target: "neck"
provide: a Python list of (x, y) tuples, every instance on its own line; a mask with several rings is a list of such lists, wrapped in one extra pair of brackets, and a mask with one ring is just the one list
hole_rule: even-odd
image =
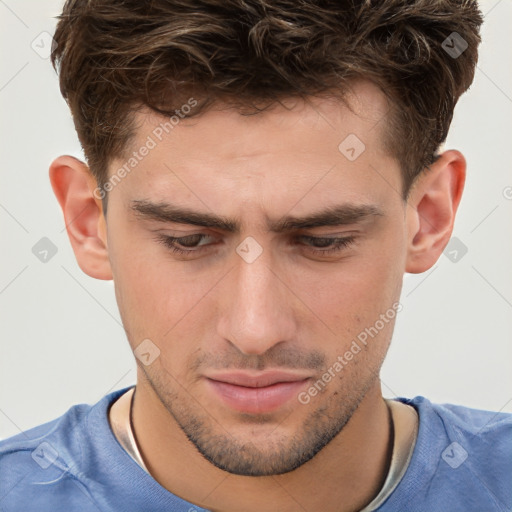
[(389, 467), (392, 443), (392, 434), (387, 407), (382, 397), (379, 381), (370, 389), (349, 421), (340, 433), (312, 459), (295, 470), (285, 474), (266, 477), (251, 477), (234, 475), (221, 470), (202, 457), (158, 399), (149, 385), (139, 379), (134, 399), (132, 415), (134, 431), (141, 454), (151, 475), (166, 489), (185, 500), (213, 511), (231, 512), (242, 510), (249, 512), (265, 510), (276, 511), (319, 510), (345, 512), (360, 510), (376, 496), (382, 486)]

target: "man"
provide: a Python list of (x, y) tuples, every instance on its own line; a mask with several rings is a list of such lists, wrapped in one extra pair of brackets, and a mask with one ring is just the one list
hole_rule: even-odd
[(244, 511), (502, 511), (511, 509), (512, 415), (434, 404), (424, 398), (383, 400), (378, 375), (392, 337), (404, 272), (422, 273), (434, 265), (450, 238), (465, 179), (465, 159), (458, 150), (441, 151), (458, 97), (472, 84), (482, 18), (474, 1), (370, 2), (202, 1), (68, 0), (58, 23), (52, 55), (88, 164), (69, 156), (58, 157), (50, 166), (51, 183), (63, 211), (71, 244), (81, 269), (91, 277), (113, 281), (123, 324), (138, 365), (137, 386), (112, 392), (95, 405), (76, 405), (60, 418), (0, 443), (1, 510)]

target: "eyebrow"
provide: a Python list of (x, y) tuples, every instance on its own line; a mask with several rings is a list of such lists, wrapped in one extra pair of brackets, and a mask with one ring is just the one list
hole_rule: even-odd
[[(277, 233), (291, 232), (296, 230), (327, 226), (338, 226), (358, 223), (379, 216), (384, 216), (383, 212), (377, 205), (367, 204), (360, 205), (348, 203), (325, 208), (317, 212), (301, 217), (287, 216), (275, 221), (267, 220), (267, 227), (269, 231)], [(241, 229), (241, 222), (237, 219), (231, 219), (215, 214), (199, 212), (167, 203), (162, 202), (156, 203), (143, 199), (131, 200), (130, 208), (138, 218), (170, 223), (187, 224), (209, 228), (214, 228), (232, 233), (239, 233)]]

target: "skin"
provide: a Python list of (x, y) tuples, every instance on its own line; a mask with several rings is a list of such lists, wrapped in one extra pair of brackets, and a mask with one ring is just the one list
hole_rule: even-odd
[[(356, 82), (349, 100), (354, 112), (334, 99), (312, 98), (308, 103), (289, 99), (289, 110), (281, 106), (254, 116), (242, 116), (234, 110), (220, 108), (181, 122), (109, 193), (107, 219), (94, 191), (97, 185), (86, 165), (70, 156), (59, 156), (50, 166), (51, 183), (62, 208), (70, 239), (80, 268), (91, 277), (114, 281), (119, 309), (132, 350), (149, 337), (161, 354), (147, 367), (139, 361), (133, 413), (134, 428), (139, 447), (150, 473), (162, 486), (186, 500), (212, 510), (233, 511), (359, 510), (378, 493), (389, 468), (390, 436), (388, 413), (381, 391), (379, 372), (392, 337), (393, 319), (306, 405), (292, 399), (270, 414), (243, 414), (228, 407), (213, 394), (203, 376), (218, 370), (294, 369), (307, 375), (306, 391), (350, 347), (353, 340), (399, 300), (404, 272), (421, 273), (432, 267), (449, 241), (464, 184), (466, 163), (461, 153), (449, 149), (416, 180), (406, 203), (401, 196), (402, 180), (398, 161), (384, 151), (383, 133), (388, 105), (383, 92), (368, 82)], [(375, 205), (383, 214), (345, 225), (317, 227), (289, 233), (269, 232), (265, 222), (288, 216), (306, 216), (330, 205)], [(170, 203), (204, 213), (216, 214), (240, 222), (240, 233), (190, 225), (145, 219), (129, 208), (133, 199)], [(186, 257), (174, 255), (156, 236), (210, 235), (199, 242), (207, 249)], [(354, 243), (333, 254), (314, 254), (315, 247), (299, 235), (319, 237), (355, 237)], [(137, 113), (138, 132), (131, 151), (141, 147), (162, 118), (148, 111)], [(351, 132), (364, 142), (366, 150), (352, 163), (337, 148)], [(235, 250), (248, 235), (256, 239), (263, 252), (249, 264)], [(126, 162), (121, 158), (110, 165), (111, 174)]]

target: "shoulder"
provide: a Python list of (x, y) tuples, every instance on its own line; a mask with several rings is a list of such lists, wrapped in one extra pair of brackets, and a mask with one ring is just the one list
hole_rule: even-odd
[(448, 404), (434, 404), (422, 396), (405, 402), (416, 407), (420, 416), (420, 425), (422, 420), (425, 428), (425, 436), (436, 433), (454, 442), (460, 443), (462, 447), (466, 446), (473, 454), (475, 464), (480, 464), (485, 468), (490, 458), (481, 456), (478, 450), (485, 448), (493, 452), (499, 452), (495, 455), (500, 459), (505, 458), (508, 468), (512, 470), (512, 413), (507, 413), (476, 409), (460, 405)]
[(512, 415), (508, 413), (481, 410), (453, 404), (436, 404), (420, 396), (413, 399), (399, 398), (401, 402), (411, 405), (417, 410), (419, 417), (419, 427), (417, 440), (409, 467), (402, 481), (397, 488), (394, 498), (396, 510), (402, 510), (399, 505), (404, 500), (413, 499), (418, 504), (417, 511), (425, 510), (508, 511), (512, 508)]
[(452, 429), (472, 435), (493, 435), (493, 433), (504, 433), (509, 432), (512, 427), (512, 413), (491, 411), (467, 407), (462, 405), (433, 403), (429, 400), (422, 396), (418, 396), (412, 399), (398, 398), (401, 402), (414, 406), (425, 419), (431, 419), (435, 415), (450, 432)]
[(85, 404), (80, 404), (72, 407), (63, 415), (53, 420), (30, 429), (0, 442), (0, 468), (7, 465), (12, 469), (23, 470), (24, 474), (37, 472), (38, 468), (48, 467), (61, 457), (60, 452), (72, 453), (76, 457), (79, 453), (80, 442), (79, 438), (85, 422), (92, 406)]
[[(106, 396), (94, 405), (82, 404), (74, 405), (60, 417), (4, 440), (0, 442), (0, 496), (2, 496), (2, 505), (9, 509), (9, 505), (13, 505), (13, 510), (61, 510), (63, 495), (68, 499), (68, 507), (81, 506), (85, 490), (82, 471), (86, 460), (90, 455), (88, 451), (87, 437), (91, 430), (97, 429), (95, 416), (101, 411), (106, 410), (110, 402), (126, 390), (120, 390)], [(28, 508), (24, 509), (24, 503)]]

